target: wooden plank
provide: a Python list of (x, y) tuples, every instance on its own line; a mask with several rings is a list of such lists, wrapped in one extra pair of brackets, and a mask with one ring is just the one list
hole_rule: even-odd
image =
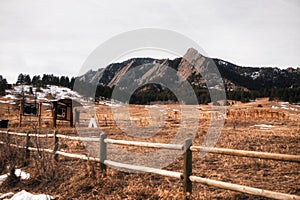
[(229, 190), (240, 192), (253, 195), (258, 196), (276, 199), (298, 200), (300, 200), (300, 196), (287, 194), (283, 193), (275, 192), (267, 190), (260, 189), (246, 186), (235, 184), (219, 181), (214, 180), (195, 176), (190, 176), (190, 180), (193, 182), (201, 183), (207, 185), (216, 187)]
[(57, 136), (58, 131), (56, 129), (54, 132), (54, 145), (53, 149), (54, 157), (55, 161), (58, 161), (58, 154), (55, 153), (58, 151), (59, 143), (59, 138)]
[[(23, 102), (22, 100), (20, 104), (19, 118), (19, 127), (23, 126), (22, 125), (22, 121), (23, 111), (23, 105), (24, 107)], [(23, 98), (23, 100), (24, 100), (24, 99)]]
[(184, 170), (183, 175), (183, 183), (185, 198), (188, 199), (188, 197), (191, 193), (192, 195), (192, 183), (190, 179), (189, 178), (192, 174), (192, 150), (191, 152), (190, 147), (192, 144), (192, 139), (187, 139), (186, 141), (185, 139), (185, 143), (184, 147), (185, 149), (184, 158), (184, 162), (183, 166)]
[[(56, 137), (61, 138), (73, 140), (77, 140), (77, 141), (81, 140), (82, 141), (88, 141), (99, 142), (100, 140), (100, 138), (83, 137), (73, 136), (64, 135), (60, 134), (57, 134)], [(39, 134), (33, 133), (28, 135), (31, 137), (48, 138), (54, 137), (54, 134)], [(27, 133), (21, 133), (13, 132), (9, 132), (8, 134), (13, 135), (22, 136), (26, 137), (27, 135)], [(6, 134), (8, 133), (6, 131), (2, 131), (1, 129), (0, 133)]]
[(107, 144), (105, 142), (106, 136), (107, 138), (106, 134), (101, 134), (100, 137), (100, 167), (103, 172), (107, 171), (106, 170), (106, 165), (104, 163), (107, 157)]
[(165, 170), (154, 168), (153, 168), (142, 166), (133, 165), (116, 162), (108, 160), (105, 160), (104, 163), (109, 166), (117, 168), (125, 169), (129, 170), (133, 170), (143, 172), (151, 173), (160, 175), (165, 176), (181, 179), (182, 175), (182, 173), (178, 172), (176, 172)]
[(100, 142), (100, 138), (98, 137), (99, 138), (85, 137), (71, 136), (59, 134), (57, 134), (58, 139), (59, 138), (62, 138), (71, 140), (84, 141)]
[[(85, 160), (89, 160), (93, 161), (100, 162), (100, 159), (98, 158), (93, 157), (89, 157), (85, 155), (76, 154), (59, 151), (56, 151), (55, 154), (61, 155), (67, 157), (80, 159)], [(40, 149), (33, 147), (28, 147), (28, 150), (33, 151), (42, 151), (48, 153), (54, 153), (53, 150), (49, 149)], [(9, 145), (17, 148), (25, 148), (25, 147), (13, 144), (11, 144)], [(7, 144), (4, 142), (0, 141), (0, 144)]]
[(135, 141), (119, 140), (109, 139), (105, 139), (105, 142), (111, 144), (129, 145), (130, 146), (148, 147), (155, 148), (160, 148), (176, 150), (184, 150), (184, 146), (183, 145), (175, 144), (156, 143), (144, 142)]
[[(55, 135), (53, 134), (39, 134), (33, 133), (28, 135), (31, 137), (46, 137), (44, 138), (48, 137), (52, 137)], [(22, 133), (12, 132), (0, 131), (0, 133), (13, 135), (22, 136), (26, 137), (27, 135), (27, 133)]]
[(54, 128), (56, 128), (57, 122), (57, 102), (55, 101), (51, 103), (53, 104), (52, 112), (52, 124)]
[(252, 151), (241, 150), (237, 150), (222, 148), (213, 148), (198, 146), (192, 146), (190, 147), (191, 151), (206, 152), (217, 154), (230, 155), (234, 156), (247, 157), (257, 158), (274, 160), (283, 161), (296, 162), (300, 162), (300, 155), (279, 154), (275, 153), (260, 152)]
[(30, 150), (28, 149), (30, 146), (30, 139), (29, 132), (28, 132), (26, 137), (25, 152), (25, 161), (24, 166), (28, 166), (28, 165), (30, 161)]
[(88, 160), (93, 161), (100, 162), (100, 159), (98, 158), (93, 157), (89, 157), (85, 155), (74, 154), (60, 151), (58, 151), (55, 153), (66, 157), (81, 159), (84, 160)]
[(38, 125), (40, 128), (41, 124), (42, 110), (42, 102), (39, 102), (38, 116)]

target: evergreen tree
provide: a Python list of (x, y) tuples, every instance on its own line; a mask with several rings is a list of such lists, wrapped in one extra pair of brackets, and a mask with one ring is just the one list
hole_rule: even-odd
[(20, 73), (17, 79), (17, 82), (15, 83), (19, 84), (23, 84), (24, 82), (24, 76), (21, 72), (21, 75)]
[(69, 88), (73, 90), (74, 84), (76, 79), (73, 77), (72, 76), (70, 83)]
[(24, 80), (24, 84), (26, 85), (30, 85), (31, 84), (31, 80), (30, 75), (26, 74), (28, 75), (25, 75)]
[(41, 79), (39, 75), (35, 76), (37, 75), (33, 76), (32, 81), (33, 86), (39, 87), (40, 85), (41, 87)]
[(5, 94), (5, 90), (8, 89), (8, 84), (6, 79), (1, 76), (3, 75), (0, 75), (0, 96), (4, 96)]

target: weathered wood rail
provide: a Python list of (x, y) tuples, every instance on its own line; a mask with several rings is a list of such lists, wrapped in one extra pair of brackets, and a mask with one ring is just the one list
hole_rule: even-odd
[[(101, 168), (104, 173), (107, 169), (107, 166), (115, 168), (151, 173), (174, 178), (181, 179), (183, 182), (184, 187), (183, 189), (185, 193), (192, 193), (192, 183), (199, 183), (215, 187), (263, 197), (278, 199), (283, 199), (300, 200), (300, 196), (296, 195), (288, 194), (255, 188), (242, 185), (219, 181), (200, 177), (192, 175), (192, 152), (206, 152), (216, 154), (229, 155), (234, 156), (255, 158), (273, 160), (279, 161), (300, 163), (300, 155), (293, 155), (272, 153), (251, 151), (239, 150), (220, 148), (211, 148), (200, 146), (192, 146), (192, 139), (187, 139), (184, 144), (172, 144), (156, 143), (133, 141), (109, 139), (105, 134), (101, 134), (99, 138), (70, 136), (59, 134), (55, 131), (51, 134), (20, 133), (16, 133), (7, 131), (0, 131), (3, 134), (14, 135), (24, 137), (26, 136), (26, 144), (22, 146), (14, 144), (8, 144), (18, 148), (23, 148), (29, 151), (37, 151), (41, 150), (34, 147), (29, 147), (30, 141), (29, 143), (30, 137), (53, 138), (54, 140), (54, 145), (53, 149), (41, 149), (43, 151), (47, 153), (52, 153), (57, 156), (59, 155), (72, 158), (95, 161), (101, 163)], [(184, 155), (183, 172), (176, 172), (162, 169), (152, 168), (144, 166), (132, 165), (109, 160), (107, 160), (107, 145), (110, 144), (136, 146), (148, 148), (161, 148), (173, 150), (184, 150)], [(71, 140), (84, 141), (100, 142), (100, 157), (98, 158), (82, 155), (64, 152), (58, 150), (58, 146), (59, 138)], [(0, 144), (7, 144), (6, 142), (0, 141)]]

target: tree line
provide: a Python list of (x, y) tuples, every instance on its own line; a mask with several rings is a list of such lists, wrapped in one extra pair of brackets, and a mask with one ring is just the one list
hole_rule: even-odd
[[(74, 77), (70, 78), (67, 76), (55, 76), (52, 74), (36, 75), (31, 78), (30, 75), (20, 73), (15, 84), (32, 85), (36, 87), (44, 87), (48, 85), (54, 85), (61, 86), (73, 89), (76, 80), (76, 91), (85, 96), (95, 98), (95, 100), (103, 98), (107, 98), (110, 99), (114, 90), (114, 87), (110, 87), (100, 84), (95, 86), (90, 83), (83, 81), (77, 80)], [(244, 102), (248, 102), (256, 99), (257, 98), (268, 97), (271, 102), (271, 100), (286, 101), (292, 103), (300, 103), (300, 88), (273, 88), (264, 88), (257, 90), (251, 90), (243, 91), (245, 90), (226, 91), (226, 95), (228, 100), (234, 100)], [(159, 85), (147, 85), (140, 88), (133, 93), (129, 102), (129, 103), (142, 104), (148, 104), (152, 102), (159, 101), (164, 102), (168, 101), (172, 102), (176, 102), (178, 101), (175, 95), (168, 88), (163, 88)], [(197, 86), (192, 87), (198, 99), (198, 104), (206, 104), (211, 102), (210, 94), (207, 88)], [(5, 90), (10, 89), (11, 85), (7, 83), (7, 80), (0, 75), (0, 96), (5, 95)], [(94, 91), (91, 91), (91, 88), (94, 88)]]
[[(29, 74), (25, 74), (21, 73), (20, 75), (19, 73), (17, 80), (14, 84), (19, 85), (31, 85), (35, 87), (45, 87), (48, 85), (54, 85), (66, 87), (72, 89), (74, 85), (75, 81), (75, 77), (70, 78), (67, 76), (56, 76), (52, 74), (43, 74), (43, 76), (37, 75), (35, 75), (31, 78)], [(0, 76), (0, 96), (4, 96), (6, 94), (4, 90), (11, 89), (12, 85), (8, 83), (6, 79), (1, 75)]]
[(32, 85), (36, 87), (44, 87), (47, 85), (54, 85), (66, 87), (72, 89), (74, 85), (75, 79), (73, 76), (71, 79), (67, 76), (55, 76), (52, 74), (43, 74), (42, 78), (40, 75), (36, 75), (31, 78), (29, 74), (24, 74), (20, 73), (18, 77), (16, 83), (18, 85)]

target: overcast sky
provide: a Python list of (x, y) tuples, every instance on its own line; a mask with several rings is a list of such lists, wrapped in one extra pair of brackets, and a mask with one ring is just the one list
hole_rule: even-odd
[(207, 53), (211, 57), (217, 57), (244, 66), (277, 66), (282, 68), (291, 67), (300, 67), (300, 0), (253, 0), (249, 1), (233, 0), (134, 0), (121, 1), (111, 0), (107, 1), (91, 0), (0, 0), (0, 64), (1, 74), (11, 82), (15, 82), (19, 73), (35, 74), (52, 73), (56, 75), (63, 75), (76, 76), (88, 55), (103, 42), (120, 33), (140, 28), (159, 28), (172, 30), (185, 35), (198, 43)]

